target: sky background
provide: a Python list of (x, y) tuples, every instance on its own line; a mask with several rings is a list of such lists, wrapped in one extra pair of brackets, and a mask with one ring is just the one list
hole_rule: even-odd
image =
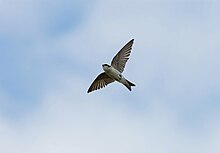
[[(0, 153), (7, 153), (135, 153), (220, 153), (220, 148), (220, 51), (220, 1), (214, 0), (79, 0), (0, 0)], [(119, 83), (114, 83), (101, 90), (87, 94), (87, 90), (91, 83), (102, 70), (102, 63), (110, 63), (114, 55), (133, 37), (135, 40), (132, 53), (123, 74), (137, 86), (130, 92)]]

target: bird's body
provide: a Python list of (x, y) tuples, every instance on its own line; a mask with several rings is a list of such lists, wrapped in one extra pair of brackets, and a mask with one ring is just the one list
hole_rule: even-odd
[(108, 76), (117, 81), (120, 82), (122, 78), (124, 78), (120, 72), (116, 69), (113, 67), (108, 65), (107, 67), (107, 64), (103, 64), (103, 69)]
[(122, 74), (123, 71), (126, 63), (130, 54), (132, 47), (132, 46), (134, 39), (133, 39), (127, 43), (116, 55), (113, 59), (111, 63), (111, 66), (107, 64), (104, 64), (102, 65), (104, 72), (99, 75), (93, 82), (87, 92), (89, 92), (88, 93), (106, 86), (106, 85), (115, 81), (117, 81), (123, 84), (124, 85), (131, 91), (131, 86), (135, 86), (136, 85), (132, 83), (126, 79), (125, 78)]

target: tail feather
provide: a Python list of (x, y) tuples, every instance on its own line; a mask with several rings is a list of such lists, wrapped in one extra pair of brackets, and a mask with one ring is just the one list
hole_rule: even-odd
[(135, 84), (127, 80), (126, 80), (129, 84), (131, 86), (135, 86)]
[(126, 80), (126, 83), (122, 83), (131, 91), (131, 86), (135, 86), (136, 85), (130, 82), (131, 81)]

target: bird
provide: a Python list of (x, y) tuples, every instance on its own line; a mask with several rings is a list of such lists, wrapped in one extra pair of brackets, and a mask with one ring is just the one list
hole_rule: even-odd
[(106, 64), (102, 64), (102, 67), (104, 71), (96, 77), (96, 78), (92, 83), (89, 88), (87, 92), (88, 93), (92, 92), (92, 91), (100, 89), (115, 81), (121, 83), (131, 91), (131, 86), (135, 86), (135, 84), (127, 80), (122, 74), (122, 73), (124, 70), (126, 63), (128, 60), (131, 53), (133, 42), (134, 44), (134, 39), (132, 39), (123, 47), (119, 51), (113, 58), (111, 62), (111, 65)]

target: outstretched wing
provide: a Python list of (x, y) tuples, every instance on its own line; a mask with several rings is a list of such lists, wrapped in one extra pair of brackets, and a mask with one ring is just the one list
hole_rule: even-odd
[(113, 82), (114, 82), (114, 79), (111, 78), (104, 72), (100, 74), (93, 82), (89, 88), (87, 92), (88, 93), (93, 91), (104, 87)]
[(132, 44), (133, 46), (134, 39), (131, 40), (116, 54), (112, 60), (111, 65), (120, 72), (122, 73), (124, 69), (126, 63), (129, 58), (132, 48)]

